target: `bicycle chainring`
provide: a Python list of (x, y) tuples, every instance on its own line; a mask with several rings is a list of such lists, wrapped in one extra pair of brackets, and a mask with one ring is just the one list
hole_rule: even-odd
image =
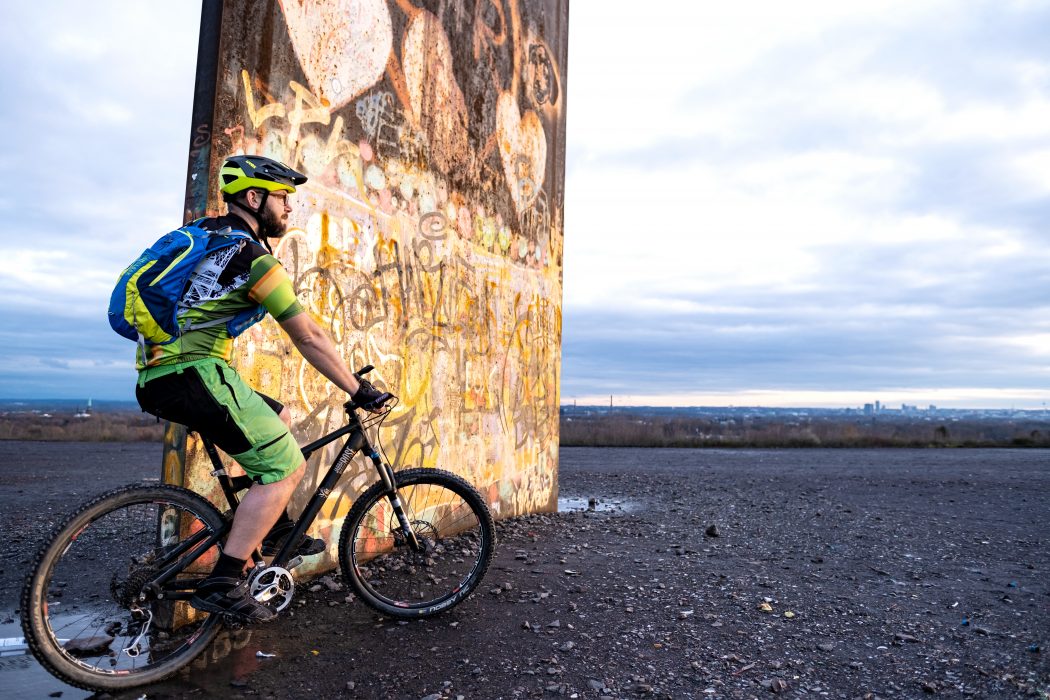
[(258, 601), (279, 612), (288, 607), (294, 595), (295, 585), (291, 573), (284, 568), (271, 566), (259, 569), (249, 575), (249, 586), (250, 594)]

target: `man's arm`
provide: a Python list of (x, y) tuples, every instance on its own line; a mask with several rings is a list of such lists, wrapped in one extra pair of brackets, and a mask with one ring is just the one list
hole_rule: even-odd
[(352, 397), (358, 390), (360, 385), (353, 376), (351, 370), (346, 366), (328, 335), (313, 319), (309, 314), (304, 312), (280, 322), (281, 327), (288, 333), (293, 343), (306, 360), (324, 376)]

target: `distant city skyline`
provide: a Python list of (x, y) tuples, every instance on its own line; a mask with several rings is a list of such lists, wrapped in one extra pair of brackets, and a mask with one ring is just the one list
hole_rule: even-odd
[[(1041, 409), (1050, 394), (1050, 34), (1050, 3), (1018, 0), (885, 0), (770, 2), (743, 0), (733, 3), (572, 3), (569, 38), (561, 403), (664, 405), (854, 406), (870, 403)], [(0, 55), (5, 61), (0, 126), (11, 135), (0, 161), (10, 175), (0, 197), (5, 223), (5, 273), (0, 280), (6, 308), (0, 324), (0, 397), (132, 399), (133, 345), (111, 333), (103, 317), (115, 276), (143, 247), (181, 221), (200, 11), (197, 3), (125, 3), (102, 0), (95, 3), (12, 4), (0, 29)], [(164, 51), (155, 49), (162, 28)]]

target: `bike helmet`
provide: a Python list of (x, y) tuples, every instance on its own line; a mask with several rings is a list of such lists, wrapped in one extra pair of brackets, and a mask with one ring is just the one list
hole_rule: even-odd
[(220, 171), (221, 189), (224, 199), (228, 201), (235, 195), (249, 188), (260, 188), (268, 192), (284, 190), (294, 194), (297, 185), (301, 185), (307, 181), (306, 176), (274, 160), (259, 156), (236, 155), (226, 158)]

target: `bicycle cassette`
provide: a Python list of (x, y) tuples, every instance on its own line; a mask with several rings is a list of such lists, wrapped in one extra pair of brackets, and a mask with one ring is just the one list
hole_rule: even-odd
[(250, 575), (249, 588), (251, 595), (258, 601), (279, 612), (285, 609), (291, 602), (294, 594), (295, 586), (292, 576), (288, 570), (280, 567), (265, 567)]

